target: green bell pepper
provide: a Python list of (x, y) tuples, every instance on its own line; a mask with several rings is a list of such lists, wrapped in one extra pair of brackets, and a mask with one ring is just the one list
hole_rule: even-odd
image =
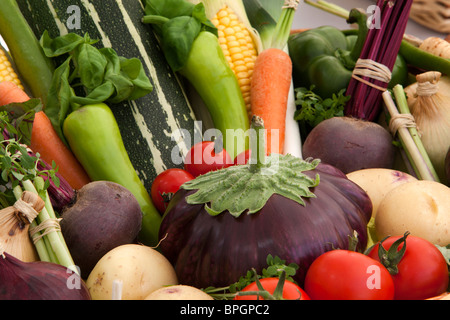
[[(350, 81), (355, 64), (361, 53), (368, 31), (365, 13), (355, 9), (351, 9), (347, 23), (357, 23), (358, 29), (353, 32), (345, 32), (331, 26), (322, 26), (299, 33), (291, 35), (288, 41), (289, 52), (293, 63), (293, 79), (295, 87), (304, 87), (309, 88), (314, 84), (314, 91), (323, 98), (331, 98), (333, 94), (338, 93), (341, 89), (346, 89)], [(392, 73), (391, 81), (389, 87), (399, 83), (403, 84), (407, 80), (408, 72), (406, 61), (398, 54)]]
[(161, 220), (161, 216), (154, 206), (148, 193), (138, 176), (131, 162), (127, 153), (115, 118), (109, 107), (103, 103), (81, 106), (68, 115), (64, 121), (63, 126), (63, 132), (73, 152), (93, 181), (104, 180), (115, 182), (123, 186), (133, 193), (141, 207), (143, 215), (141, 230), (139, 234), (139, 241), (147, 245), (155, 246), (158, 242), (158, 233)]

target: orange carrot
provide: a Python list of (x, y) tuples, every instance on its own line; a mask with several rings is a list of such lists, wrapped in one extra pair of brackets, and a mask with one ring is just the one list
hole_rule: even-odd
[[(289, 92), (291, 84), (292, 72), (292, 62), (288, 53), (278, 48), (269, 48), (262, 51), (258, 56), (254, 66), (251, 83), (251, 114), (259, 116), (263, 119), (266, 132), (266, 153), (283, 153), (284, 143), (285, 137), (286, 115)], [(275, 139), (278, 135), (278, 140)]]
[(0, 106), (6, 105), (12, 103), (17, 103), (24, 102), (29, 100), (29, 96), (20, 88), (14, 83), (10, 81), (4, 81), (0, 82)]
[(58, 171), (71, 186), (73, 189), (77, 190), (91, 181), (84, 169), (67, 146), (62, 141), (54, 129), (48, 117), (43, 111), (40, 111), (35, 114), (32, 130), (30, 147), (34, 152), (39, 153), (42, 159), (51, 165), (53, 160), (58, 167)]

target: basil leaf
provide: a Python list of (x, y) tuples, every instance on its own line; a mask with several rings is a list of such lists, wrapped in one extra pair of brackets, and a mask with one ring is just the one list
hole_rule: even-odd
[(49, 118), (54, 128), (65, 144), (68, 145), (63, 133), (62, 128), (63, 121), (71, 110), (70, 97), (74, 94), (69, 82), (70, 66), (71, 57), (69, 57), (57, 68), (56, 68), (52, 79), (52, 83), (48, 93), (47, 103), (45, 109), (46, 114)]
[(108, 61), (104, 56), (98, 49), (91, 45), (86, 43), (84, 43), (77, 47), (75, 58), (77, 62), (78, 74), (82, 84), (86, 87), (89, 91), (99, 86), (103, 83), (104, 74), (106, 66)]
[(184, 0), (146, 0), (145, 7), (144, 11), (146, 15), (153, 15), (162, 16), (170, 19), (181, 16), (191, 16), (194, 9), (194, 4)]
[(45, 30), (40, 40), (41, 47), (42, 47), (44, 52), (47, 57), (54, 57), (62, 55), (70, 52), (76, 48), (79, 45), (84, 42), (85, 42), (85, 38), (82, 37), (74, 33), (70, 33), (62, 36), (57, 37), (53, 39), (48, 34), (47, 30)]
[(109, 81), (102, 84), (91, 91), (88, 95), (84, 97), (80, 96), (73, 96), (70, 98), (70, 102), (82, 105), (85, 105), (101, 103), (108, 100), (113, 94), (114, 96), (115, 90), (113, 84)]
[(153, 87), (150, 80), (147, 76), (140, 60), (136, 58), (127, 59), (123, 57), (119, 57), (120, 63), (121, 74), (125, 76), (133, 85), (132, 90), (128, 98), (130, 100), (134, 100), (144, 96), (152, 91)]
[(193, 42), (201, 30), (201, 26), (197, 19), (187, 16), (174, 18), (165, 23), (162, 28), (162, 37), (161, 42), (167, 61), (174, 71), (180, 70), (185, 64), (188, 58)]

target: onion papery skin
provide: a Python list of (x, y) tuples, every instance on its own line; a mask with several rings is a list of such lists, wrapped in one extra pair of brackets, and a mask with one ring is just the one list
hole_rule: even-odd
[(55, 263), (41, 261), (31, 262), (24, 262), (10, 255), (6, 252), (3, 252), (3, 258), (0, 254), (0, 300), (91, 300), (90, 294), (83, 280), (78, 278), (79, 282), (74, 283), (70, 277), (77, 277), (74, 273), (63, 266)]
[(317, 196), (313, 198), (304, 198), (305, 206), (277, 194), (272, 195), (261, 210), (253, 214), (243, 213), (237, 218), (226, 212), (213, 217), (205, 210), (203, 204), (187, 204), (186, 197), (197, 190), (188, 191), (181, 189), (175, 194), (163, 217), (159, 235), (162, 240), (160, 244), (161, 251), (174, 266), (180, 283), (200, 288), (228, 286), (254, 267), (258, 273), (267, 266), (266, 259), (268, 255), (277, 256), (289, 263), (295, 263), (300, 266), (294, 278), (301, 287), (308, 268), (314, 259), (323, 253), (332, 249), (347, 249), (350, 237), (356, 231), (358, 235), (358, 249), (363, 250), (367, 243), (367, 224), (371, 216), (372, 204), (366, 192), (350, 180), (339, 170), (329, 165), (319, 164), (316, 169), (304, 172), (313, 179), (318, 172), (320, 176), (320, 183), (310, 190)]

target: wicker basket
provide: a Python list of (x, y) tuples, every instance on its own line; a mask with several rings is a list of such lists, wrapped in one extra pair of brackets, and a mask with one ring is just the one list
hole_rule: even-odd
[(420, 24), (430, 29), (437, 31), (441, 33), (450, 33), (450, 0), (414, 0), (411, 9), (410, 14), (410, 18)]

